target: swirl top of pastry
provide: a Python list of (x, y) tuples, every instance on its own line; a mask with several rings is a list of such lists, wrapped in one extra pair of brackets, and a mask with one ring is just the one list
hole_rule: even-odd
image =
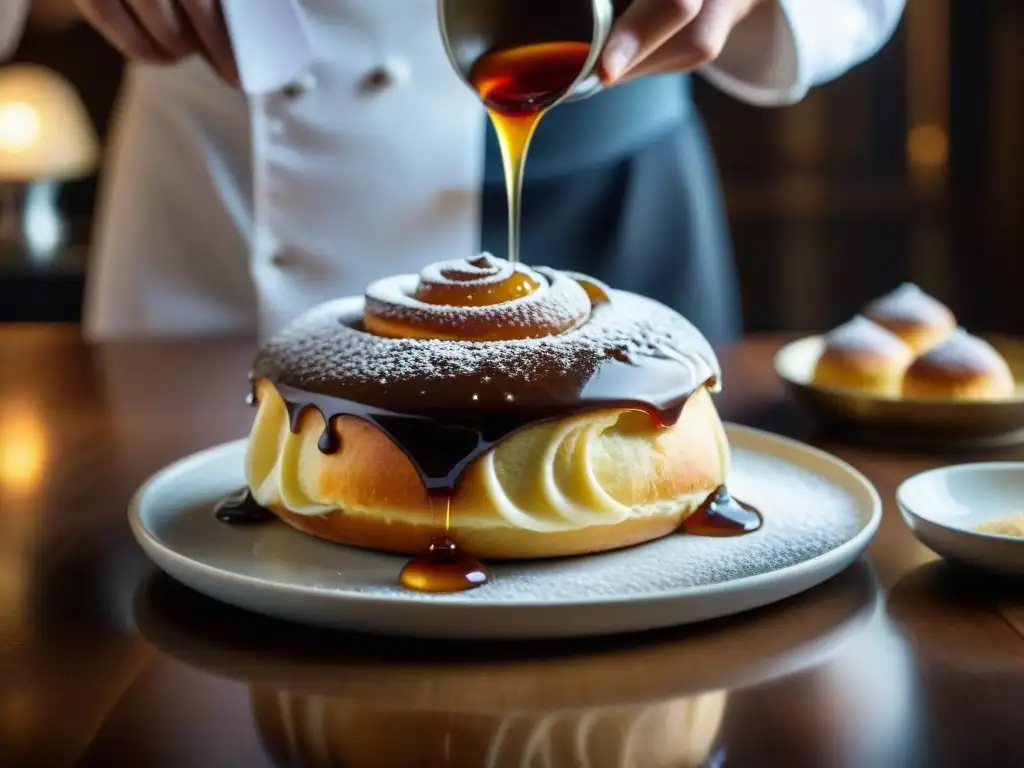
[(721, 369), (711, 345), (691, 323), (664, 305), (640, 296), (610, 289), (585, 276), (544, 269), (511, 268), (508, 262), (485, 255), (475, 260), (431, 265), (420, 275), (397, 276), (372, 284), (364, 296), (341, 299), (319, 306), (288, 325), (265, 345), (254, 362), (253, 375), (301, 391), (394, 411), (546, 408), (573, 405), (583, 396), (593, 400), (606, 390), (629, 391), (629, 399), (661, 407), (706, 385), (718, 389)]

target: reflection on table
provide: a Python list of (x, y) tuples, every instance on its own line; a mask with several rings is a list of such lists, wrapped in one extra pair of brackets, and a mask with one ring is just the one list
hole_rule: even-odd
[[(284, 624), (217, 604), (160, 575), (143, 584), (136, 596), (134, 614), (139, 631), (158, 651), (207, 675), (225, 677), (246, 685), (259, 740), (277, 766), (596, 766), (686, 766), (734, 764), (733, 745), (756, 744), (748, 729), (774, 731), (775, 751), (855, 760), (894, 755), (905, 729), (911, 685), (905, 658), (881, 608), (881, 596), (869, 567), (860, 564), (824, 586), (771, 608), (704, 626), (586, 642), (554, 641), (508, 644), (368, 639)], [(819, 720), (803, 721), (774, 706), (750, 711), (761, 690), (784, 679), (808, 679), (820, 692)], [(870, 675), (863, 674), (870, 659), (886, 659)], [(876, 700), (879, 682), (891, 688), (884, 701)]]

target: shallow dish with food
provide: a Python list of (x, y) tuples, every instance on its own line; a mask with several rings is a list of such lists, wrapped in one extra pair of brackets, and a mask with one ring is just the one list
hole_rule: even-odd
[(948, 448), (1010, 445), (1024, 441), (1024, 391), (1020, 384), (1024, 379), (1024, 341), (1007, 337), (987, 337), (987, 341), (1004, 356), (1018, 384), (1015, 396), (1004, 400), (953, 400), (946, 398), (922, 398), (906, 399), (896, 396), (886, 396), (849, 389), (816, 385), (813, 380), (815, 366), (825, 347), (824, 336), (810, 336), (789, 343), (778, 352), (774, 360), (774, 369), (800, 404), (829, 426), (843, 427), (859, 436), (891, 443), (929, 444)]
[(215, 503), (243, 483), (245, 440), (231, 443), (190, 456), (164, 469), (143, 486), (132, 501), (129, 517), (134, 535), (152, 560), (175, 579), (218, 600), (278, 618), (334, 628), (413, 636), (503, 639), (600, 635), (680, 625), (738, 613), (789, 597), (827, 580), (854, 562), (878, 529), (882, 506), (871, 483), (843, 462), (808, 446), (755, 430), (730, 425), (725, 428), (734, 452), (729, 486), (764, 512), (765, 526), (752, 535), (730, 538), (671, 535), (646, 544), (600, 555), (491, 564), (494, 578), (478, 589), (452, 594), (432, 594), (403, 589), (397, 580), (406, 558), (322, 541), (277, 521), (251, 526), (224, 526), (212, 515)]
[(942, 556), (982, 569), (1007, 574), (1024, 575), (1024, 462), (991, 462), (957, 465), (930, 470), (905, 480), (897, 490), (897, 500), (902, 516), (916, 536), (927, 546)]
[(1024, 343), (1010, 338), (984, 339), (959, 326), (953, 311), (912, 283), (904, 283), (889, 293), (867, 303), (857, 315), (824, 335), (801, 339), (784, 347), (775, 357), (775, 370), (797, 400), (827, 425), (842, 428), (861, 437), (897, 444), (955, 447), (995, 446), (1024, 440)]

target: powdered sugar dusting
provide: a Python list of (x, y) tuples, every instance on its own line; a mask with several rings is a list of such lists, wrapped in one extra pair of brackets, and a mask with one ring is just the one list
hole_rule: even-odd
[(903, 283), (890, 293), (876, 299), (866, 306), (863, 314), (877, 322), (891, 322), (912, 324), (921, 323), (939, 323), (947, 321), (951, 314), (950, 310), (943, 304), (913, 283)]
[(921, 356), (920, 363), (938, 367), (953, 371), (970, 372), (996, 370), (1009, 371), (1007, 364), (1000, 354), (986, 341), (970, 334), (964, 328), (957, 328), (947, 339)]
[(517, 270), (537, 280), (539, 276), (525, 265), (515, 267), (507, 260), (500, 260), (485, 252), (475, 259), (469, 260), (458, 259), (431, 263), (420, 272), (420, 279), (426, 282), (443, 285), (482, 285), (499, 281), (512, 277)]
[(874, 352), (886, 354), (895, 354), (906, 353), (910, 350), (899, 337), (861, 315), (857, 315), (853, 319), (831, 331), (825, 338), (826, 344), (829, 348), (853, 351)]
[[(610, 291), (610, 300), (589, 310), (589, 319), (581, 327), (558, 335), (503, 341), (422, 340), (376, 336), (359, 329), (364, 307), (363, 297), (339, 299), (317, 307), (288, 325), (263, 348), (254, 364), (253, 374), (312, 393), (346, 397), (350, 388), (372, 383), (382, 398), (399, 396), (407, 403), (413, 395), (435, 398), (440, 406), (457, 384), (473, 383), (479, 396), (473, 400), (481, 406), (506, 404), (510, 386), (514, 386), (520, 405), (532, 398), (549, 403), (553, 391), (583, 381), (608, 358), (630, 363), (644, 357), (678, 360), (680, 383), (692, 380), (694, 389), (713, 377), (720, 384), (720, 365), (706, 337), (684, 318), (658, 302), (627, 292)], [(582, 287), (565, 275), (557, 275), (577, 288), (589, 308), (589, 299)]]

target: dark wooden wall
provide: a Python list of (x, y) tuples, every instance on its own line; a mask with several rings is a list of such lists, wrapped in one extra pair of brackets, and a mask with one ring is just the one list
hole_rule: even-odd
[(863, 302), (904, 280), (913, 280), (950, 303), (964, 323), (974, 329), (1024, 332), (1024, 302), (1016, 297), (1024, 281), (1024, 3), (1016, 0), (909, 0), (907, 13), (894, 39), (875, 59), (811, 94), (801, 105), (767, 112), (735, 103), (705, 85), (697, 95), (712, 134), (725, 183), (749, 330), (827, 328), (849, 317)]

